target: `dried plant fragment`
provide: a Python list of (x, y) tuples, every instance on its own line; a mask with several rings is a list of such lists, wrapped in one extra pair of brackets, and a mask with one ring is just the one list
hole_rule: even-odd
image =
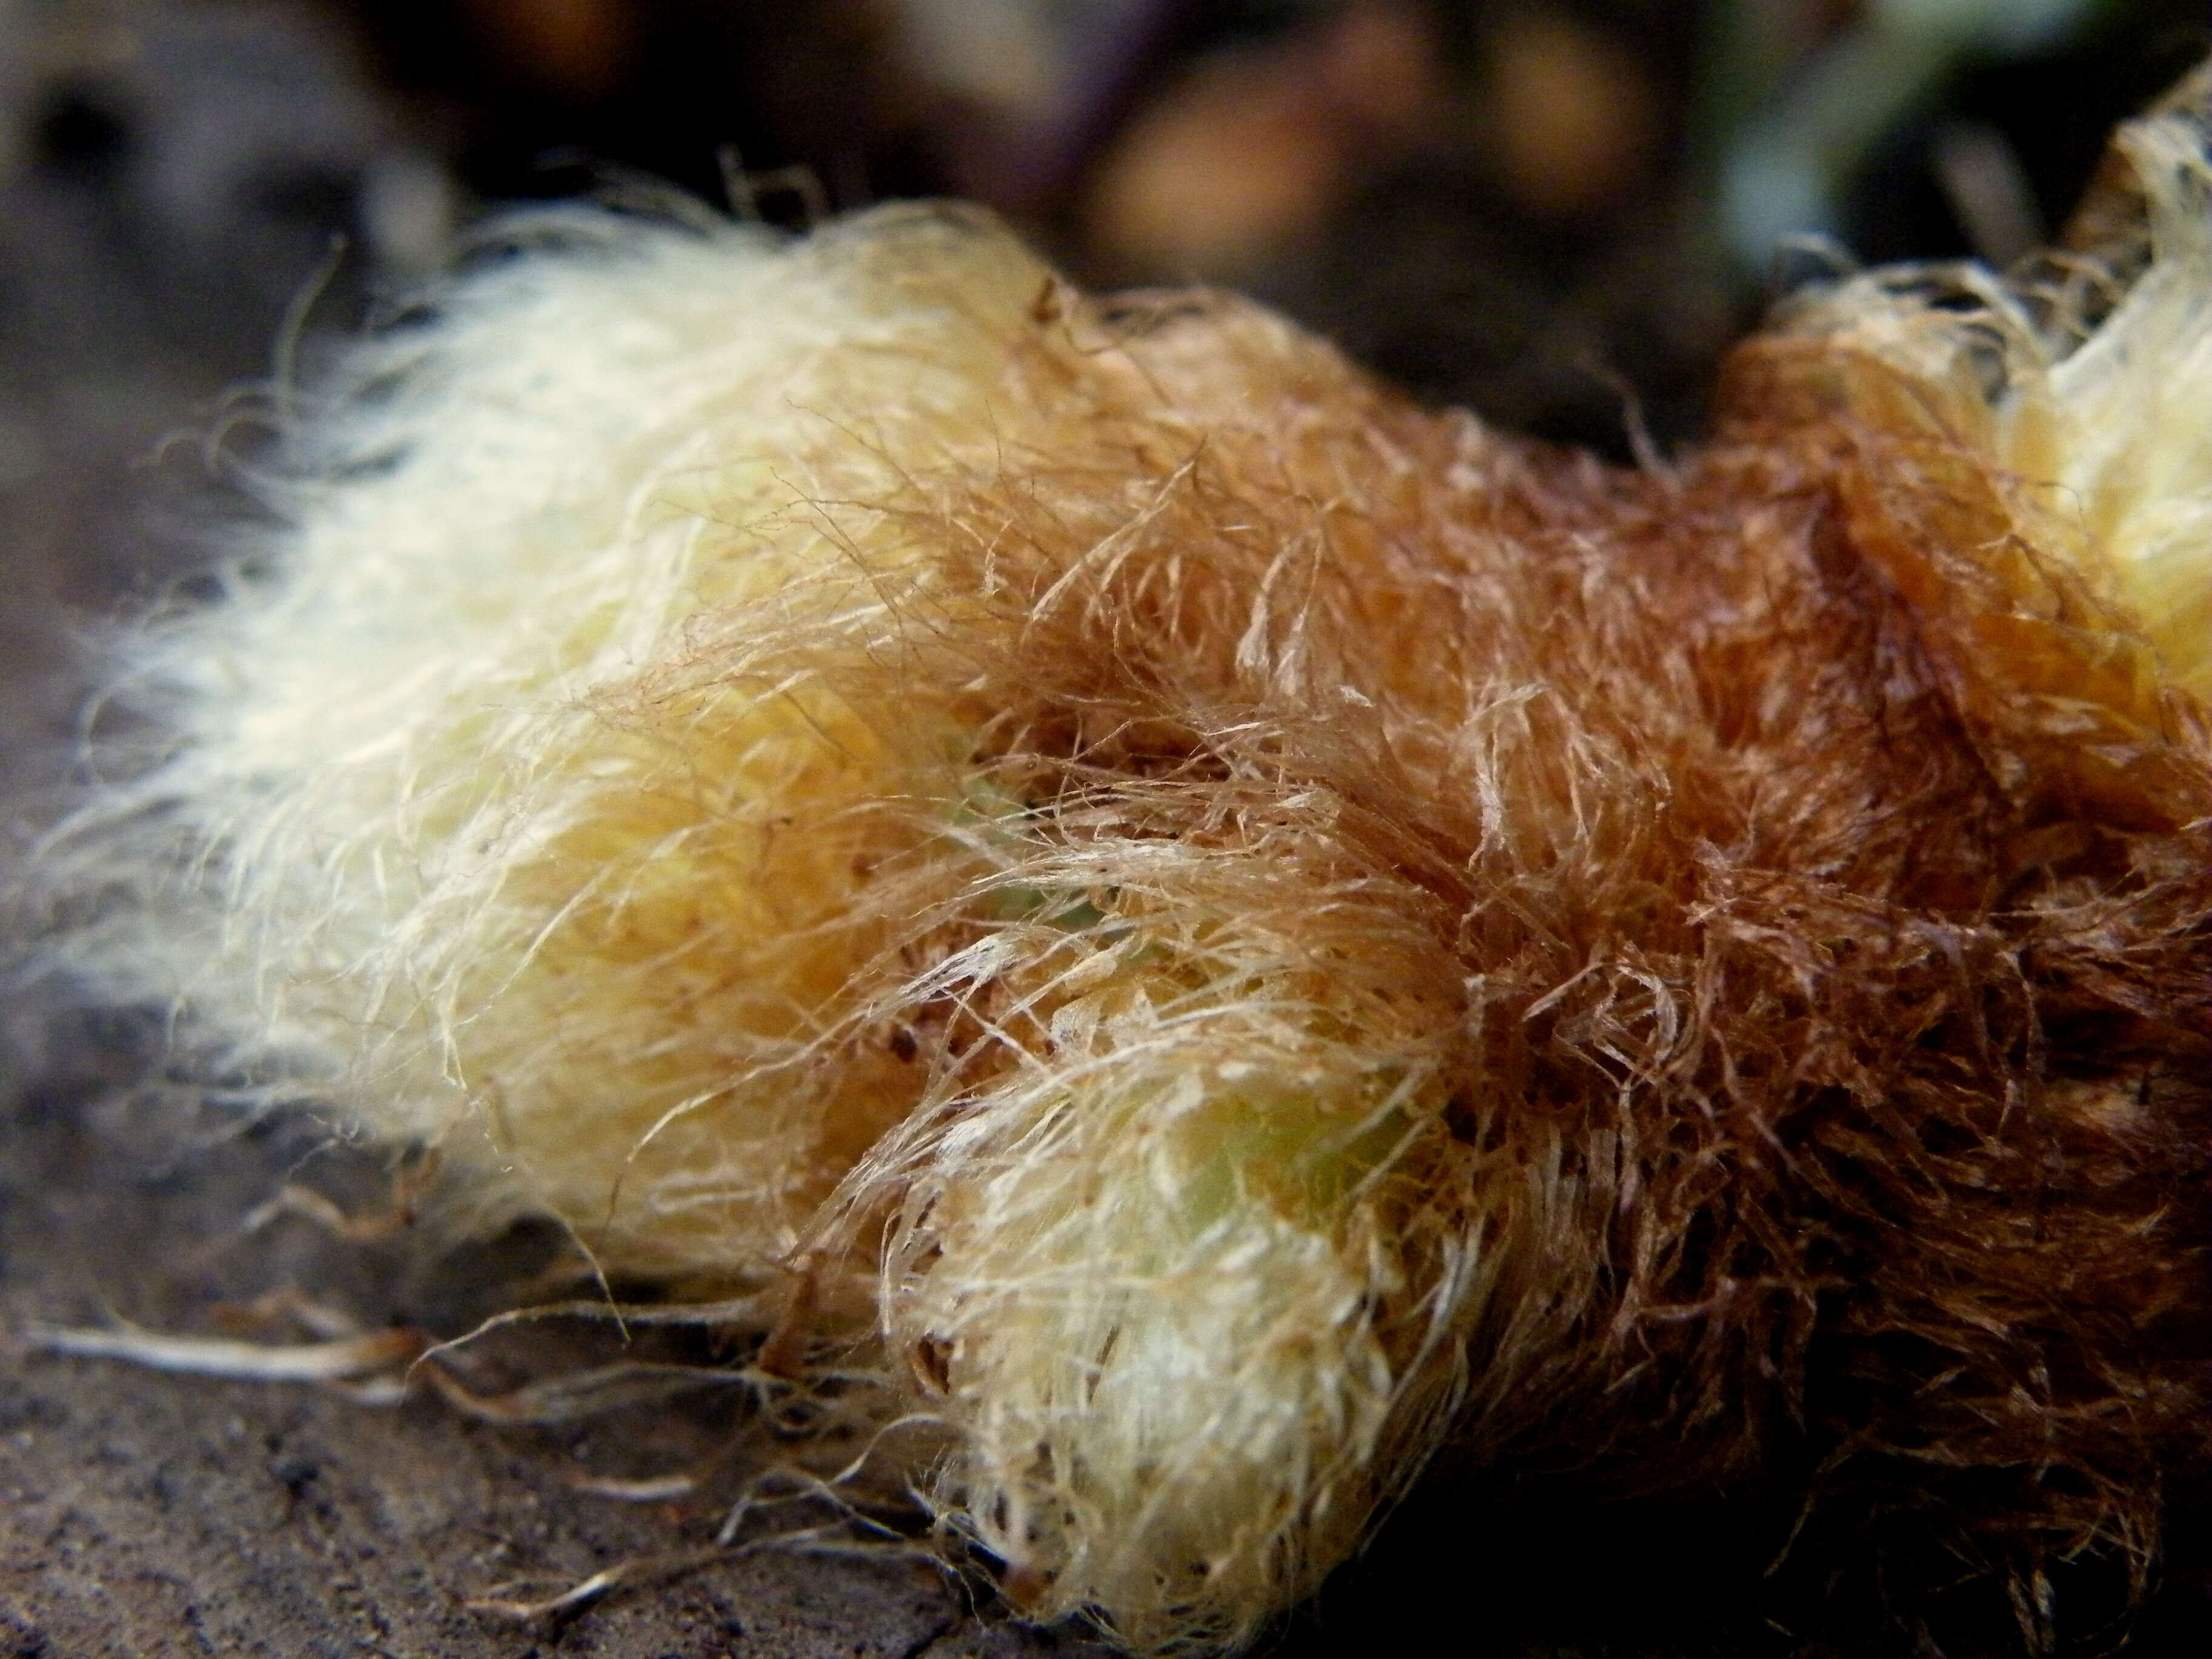
[[(1409, 406), (1260, 309), (1222, 296), (1078, 297), (987, 220), (954, 209), (889, 208), (787, 245), (744, 231), (563, 216), (360, 357), (293, 442), (286, 529), (243, 562), (220, 602), (157, 619), (126, 647), (131, 685), (170, 736), (56, 838), (55, 883), (105, 902), (58, 946), (104, 997), (179, 1001), (208, 1062), (290, 1076), (393, 1143), (440, 1141), (453, 1230), (550, 1211), (613, 1271), (658, 1277), (760, 1339), (757, 1379), (866, 1370), (877, 1423), (919, 1425), (910, 1468), (946, 1540), (983, 1551), (1030, 1611), (1090, 1613), (1150, 1650), (1243, 1643), (1356, 1547), (1379, 1511), (1439, 1458), (1559, 1468), (1632, 1490), (1729, 1491), (1790, 1445), (1822, 1469), (1820, 1515), (1907, 1516), (1955, 1559), (2014, 1585), (2031, 1634), (2051, 1620), (2051, 1564), (2099, 1553), (2142, 1571), (2169, 1464), (2203, 1455), (2206, 1380), (2176, 1334), (2203, 1309), (2212, 1017), (2212, 216), (2201, 80), (2121, 137), (2137, 216), (2030, 290), (1968, 270), (1875, 272), (1807, 299), (1733, 360), (1715, 439), (1670, 472), (1620, 472)], [(2084, 301), (2084, 259), (2126, 291)]]

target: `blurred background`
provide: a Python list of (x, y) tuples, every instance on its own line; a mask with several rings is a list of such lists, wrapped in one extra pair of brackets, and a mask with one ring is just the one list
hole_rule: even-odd
[(992, 203), (1088, 283), (1212, 281), (1244, 288), (1295, 314), (1422, 398), (1468, 404), (1501, 425), (1625, 455), (1631, 405), (1662, 447), (1694, 434), (1715, 361), (1781, 287), (1850, 262), (1969, 254), (2005, 264), (2064, 220), (2112, 126), (2212, 46), (2212, 5), (2189, 0), (0, 0), (0, 552), (11, 601), (0, 624), (10, 726), (58, 717), (40, 668), (61, 648), (40, 595), (102, 605), (191, 538), (213, 451), (252, 439), (220, 400), (318, 349), (441, 264), (453, 231), (498, 203), (606, 190), (642, 175), (787, 224), (891, 197), (950, 193)]

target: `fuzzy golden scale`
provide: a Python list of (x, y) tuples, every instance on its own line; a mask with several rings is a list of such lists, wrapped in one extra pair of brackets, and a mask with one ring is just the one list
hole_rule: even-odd
[(439, 320), (370, 345), (295, 442), (284, 531), (213, 605), (159, 621), (128, 647), (141, 690), (182, 697), (170, 747), (97, 795), (50, 854), (55, 884), (110, 896), (60, 948), (106, 996), (182, 1000), (192, 1042), (331, 1095), (395, 1143), (440, 1135), (465, 1176), (449, 1225), (550, 1211), (610, 1267), (697, 1291), (804, 1274), (769, 1368), (839, 1345), (874, 1353), (894, 1382), (882, 1408), (945, 1425), (917, 1474), (946, 1532), (981, 1547), (1035, 1613), (1087, 1613), (1152, 1650), (1243, 1643), (1357, 1547), (1379, 1511), (1434, 1462), (1574, 1468), (1603, 1488), (1729, 1492), (1786, 1449), (1823, 1467), (1818, 1513), (1909, 1532), (2021, 1592), (2032, 1635), (2050, 1623), (2049, 1564), (2100, 1553), (2141, 1575), (2167, 1467), (2204, 1455), (2205, 1381), (2176, 1332), (2205, 1305), (2211, 932), (2212, 246), (2200, 82), (2123, 137), (2156, 254), (2100, 317), (1971, 272), (1874, 273), (1811, 299), (1733, 362), (1713, 442), (1669, 473), (1622, 473), (1408, 407), (1260, 309), (1218, 296), (1080, 299), (988, 221), (952, 209), (885, 209), (787, 246), (743, 231), (567, 217), (447, 298)]

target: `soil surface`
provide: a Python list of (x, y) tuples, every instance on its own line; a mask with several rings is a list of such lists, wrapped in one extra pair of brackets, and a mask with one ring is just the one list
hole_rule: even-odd
[(808, 1658), (914, 1659), (1106, 1653), (1080, 1638), (979, 1618), (957, 1586), (917, 1559), (826, 1559), (778, 1552), (729, 1558), (622, 1589), (565, 1622), (471, 1612), (472, 1597), (544, 1598), (618, 1564), (662, 1558), (712, 1539), (720, 1503), (631, 1502), (577, 1490), (581, 1476), (646, 1476), (692, 1465), (725, 1425), (715, 1401), (629, 1409), (564, 1431), (491, 1426), (419, 1396), (380, 1407), (312, 1385), (210, 1380), (30, 1351), (22, 1334), (39, 1324), (103, 1325), (122, 1318), (166, 1330), (222, 1328), (216, 1315), (278, 1286), (304, 1287), (372, 1326), (403, 1321), (455, 1331), (505, 1296), (549, 1243), (526, 1236), (447, 1252), (414, 1238), (350, 1244), (295, 1218), (243, 1233), (240, 1220), (290, 1178), (373, 1206), (381, 1172), (304, 1115), (253, 1121), (118, 1079), (138, 1035), (68, 1022), (39, 1087), (15, 1086), (0, 1152), (0, 1319), (9, 1335), (0, 1368), (0, 1656), (51, 1658), (380, 1655), (393, 1659)]

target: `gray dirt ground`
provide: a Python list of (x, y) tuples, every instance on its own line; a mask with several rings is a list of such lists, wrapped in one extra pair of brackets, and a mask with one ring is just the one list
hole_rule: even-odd
[[(465, 1609), (467, 1598), (515, 1579), (543, 1595), (623, 1560), (697, 1542), (714, 1531), (719, 1505), (635, 1504), (575, 1492), (576, 1472), (646, 1474), (694, 1457), (715, 1429), (713, 1411), (635, 1413), (559, 1438), (469, 1422), (428, 1401), (378, 1409), (313, 1388), (203, 1380), (26, 1352), (18, 1335), (32, 1322), (100, 1322), (111, 1310), (163, 1326), (200, 1325), (216, 1304), (283, 1282), (301, 1283), (366, 1314), (465, 1320), (483, 1298), (471, 1282), (528, 1265), (530, 1241), (442, 1259), (415, 1244), (364, 1249), (286, 1223), (241, 1245), (237, 1218), (320, 1143), (313, 1125), (294, 1120), (241, 1135), (86, 1073), (103, 1039), (76, 1026), (50, 1070), (77, 1074), (11, 1095), (0, 1162), (0, 1653), (17, 1658), (383, 1655), (392, 1659), (667, 1659), (1071, 1655), (1097, 1650), (1077, 1640), (980, 1622), (938, 1574), (912, 1561), (823, 1560), (773, 1555), (732, 1560), (615, 1596), (564, 1626), (523, 1626)], [(343, 1152), (309, 1160), (327, 1188), (351, 1197), (374, 1190), (374, 1173)]]

